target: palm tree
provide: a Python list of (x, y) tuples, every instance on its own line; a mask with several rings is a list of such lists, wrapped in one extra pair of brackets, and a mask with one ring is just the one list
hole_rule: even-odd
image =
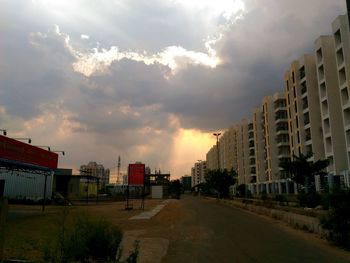
[[(311, 153), (305, 154), (300, 154), (299, 156), (293, 155), (293, 161), (282, 162), (278, 165), (286, 171), (291, 174), (291, 179), (296, 183), (304, 186), (307, 192), (312, 189), (314, 191), (314, 181), (315, 175), (319, 175), (323, 176), (327, 173), (323, 170), (328, 167), (329, 163), (328, 159), (319, 160), (315, 162), (309, 159), (314, 155)], [(310, 187), (313, 186), (313, 188)]]

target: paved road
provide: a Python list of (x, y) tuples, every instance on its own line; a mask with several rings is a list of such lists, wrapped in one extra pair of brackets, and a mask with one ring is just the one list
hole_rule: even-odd
[(299, 233), (294, 230), (290, 230), (286, 227), (282, 226), (275, 221), (251, 214), (240, 210), (225, 206), (216, 202), (197, 197), (185, 196), (181, 199), (182, 210), (184, 208), (186, 216), (177, 223), (170, 226), (179, 238), (175, 238), (170, 244), (167, 255), (163, 260), (164, 263), (181, 262), (199, 262), (203, 263), (210, 262), (288, 262), (350, 262), (349, 254), (340, 251), (314, 239), (310, 238), (308, 234)]

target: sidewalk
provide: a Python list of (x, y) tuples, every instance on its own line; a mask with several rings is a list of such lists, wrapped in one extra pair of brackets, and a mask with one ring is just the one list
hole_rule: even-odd
[[(133, 251), (136, 240), (139, 244), (139, 250), (138, 263), (160, 263), (162, 259), (167, 253), (169, 245), (169, 240), (165, 238), (157, 237), (143, 237), (148, 234), (149, 234), (149, 230), (145, 229), (138, 229), (134, 230), (125, 231), (123, 237), (122, 244), (121, 242), (122, 254), (121, 259), (125, 260), (129, 254)], [(156, 215), (169, 203), (174, 201), (170, 199), (164, 201), (149, 211), (145, 211), (137, 215), (130, 217), (129, 220), (148, 220)]]
[(170, 202), (172, 200), (166, 200), (161, 204), (156, 206), (156, 207), (149, 211), (142, 212), (141, 214), (133, 216), (134, 217), (128, 218), (131, 220), (145, 219), (149, 219), (151, 218), (160, 212), (166, 205), (166, 204)]

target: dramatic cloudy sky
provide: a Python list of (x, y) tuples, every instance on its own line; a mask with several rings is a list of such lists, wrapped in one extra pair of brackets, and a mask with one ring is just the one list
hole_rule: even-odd
[(117, 156), (121, 155), (123, 171), (129, 162), (142, 161), (154, 169), (171, 172), (173, 179), (190, 173), (190, 168), (197, 159), (205, 159), (205, 154), (215, 142), (213, 131), (222, 131), (244, 117), (250, 117), (251, 108), (260, 104), (261, 98), (282, 89), (282, 75), (292, 61), (305, 52), (312, 52), (314, 40), (321, 34), (330, 34), (331, 23), (336, 17), (346, 12), (345, 0), (124, 0), (31, 0), (0, 0), (0, 129), (6, 128), (10, 137), (31, 137), (34, 145), (50, 145), (53, 149), (65, 150), (66, 156), (59, 158), (59, 166), (75, 168), (91, 160), (101, 163), (115, 171)]

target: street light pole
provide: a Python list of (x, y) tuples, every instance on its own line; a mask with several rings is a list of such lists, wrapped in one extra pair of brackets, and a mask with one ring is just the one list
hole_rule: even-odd
[(219, 151), (219, 136), (222, 134), (220, 133), (213, 133), (214, 136), (216, 136), (216, 140), (217, 152), (218, 166), (217, 164), (218, 170), (220, 170), (220, 166)]
[(31, 138), (13, 138), (11, 139), (20, 140), (25, 140), (29, 142), (27, 143), (31, 144), (32, 141)]

